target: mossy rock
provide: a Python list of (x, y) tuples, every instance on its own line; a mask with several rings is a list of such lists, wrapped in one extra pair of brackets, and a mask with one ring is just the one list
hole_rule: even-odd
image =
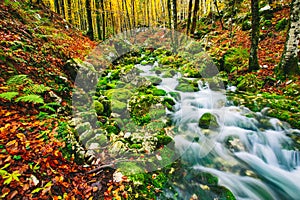
[(167, 94), (166, 91), (162, 90), (164, 89), (159, 89), (156, 88), (152, 89), (152, 94), (155, 96), (165, 96)]
[(173, 72), (175, 71), (170, 70), (169, 71), (165, 71), (162, 77), (165, 78), (171, 78), (175, 75), (174, 74)]
[(168, 94), (172, 97), (177, 101), (178, 101), (182, 98), (181, 97), (179, 92), (169, 92)]
[(184, 83), (180, 83), (176, 86), (175, 90), (185, 92), (191, 92), (198, 91), (199, 89), (194, 87), (192, 84)]
[(158, 77), (154, 76), (149, 76), (151, 77), (148, 77), (150, 82), (155, 86), (160, 84), (162, 81), (162, 79)]
[(208, 113), (204, 113), (200, 118), (198, 124), (200, 128), (209, 129), (214, 129), (219, 128), (219, 124), (218, 124), (216, 116), (212, 115), (214, 114)]
[(166, 145), (173, 141), (173, 140), (170, 136), (164, 135), (159, 135), (157, 136), (158, 140), (158, 144), (157, 142), (158, 146), (165, 145)]
[(149, 114), (152, 119), (158, 119), (166, 115), (166, 113), (165, 108), (161, 108), (157, 109), (150, 109)]
[(101, 116), (102, 115), (104, 111), (104, 107), (102, 103), (101, 103), (97, 100), (96, 99), (93, 103), (93, 106), (98, 116)]
[(133, 162), (121, 162), (117, 163), (117, 168), (126, 175), (135, 174), (137, 174), (145, 172), (143, 165), (139, 162), (135, 162), (131, 161)]
[(164, 56), (159, 60), (159, 64), (165, 65), (169, 65), (175, 61), (175, 58), (172, 56)]
[(116, 113), (121, 114), (125, 113), (127, 109), (127, 104), (118, 100), (114, 99), (111, 101), (112, 109), (112, 111)]
[(98, 99), (99, 102), (104, 106), (104, 110), (102, 115), (108, 117), (110, 116), (111, 112), (111, 101), (105, 96), (100, 96)]
[(95, 137), (94, 137), (87, 142), (87, 146), (88, 146), (92, 143), (97, 143), (101, 146), (99, 147), (106, 145), (108, 143), (108, 139), (107, 139), (106, 135), (102, 134), (96, 134)]
[(107, 91), (106, 91), (105, 95), (110, 99), (113, 99), (124, 102), (127, 102), (128, 98), (129, 100), (132, 95), (132, 92), (128, 89), (123, 88), (120, 88), (116, 89), (111, 89)]

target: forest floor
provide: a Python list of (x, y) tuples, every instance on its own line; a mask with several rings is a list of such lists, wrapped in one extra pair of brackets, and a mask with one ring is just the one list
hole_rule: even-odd
[[(69, 130), (65, 127), (71, 108), (71, 89), (74, 85), (71, 75), (65, 68), (67, 61), (73, 58), (83, 59), (98, 44), (84, 36), (59, 16), (45, 8), (32, 7), (22, 3), (15, 2), (10, 4), (0, 4), (0, 93), (12, 90), (7, 84), (7, 80), (12, 76), (18, 74), (27, 75), (33, 83), (49, 87), (51, 91), (63, 99), (59, 102), (61, 109), (61, 113), (47, 111), (33, 103), (20, 101), (12, 103), (11, 101), (0, 99), (0, 186), (1, 194), (0, 199), (50, 199), (88, 199), (92, 197), (112, 199), (113, 195), (112, 170), (103, 170), (100, 174), (87, 173), (98, 166), (87, 166), (75, 163), (75, 156), (71, 154), (65, 159), (65, 150), (72, 150), (72, 147), (67, 147), (64, 138)], [(271, 28), (262, 31), (266, 36), (260, 43), (259, 52), (260, 64), (264, 67), (253, 74), (262, 80), (272, 80), (260, 88), (262, 92), (275, 93), (281, 96), (285, 91), (289, 92), (288, 87), (292, 83), (288, 80), (279, 83), (274, 75), (274, 69), (280, 58), (284, 46), (286, 31), (278, 32), (274, 30), (275, 24), (284, 17), (288, 18), (289, 9), (285, 8), (275, 13)], [(229, 37), (230, 32), (217, 27), (211, 41), (210, 53), (222, 57), (229, 48), (238, 47), (249, 48), (250, 44), (249, 31), (243, 31), (238, 27), (233, 27), (234, 37)], [(23, 95), (27, 83), (17, 83), (13, 91)], [(41, 94), (44, 102), (49, 103), (55, 101), (55, 97), (51, 96), (49, 91)], [(246, 75), (246, 71), (242, 69), (228, 74), (232, 79)], [(300, 86), (299, 77), (295, 77), (293, 83)], [(118, 186), (118, 191), (123, 186)]]

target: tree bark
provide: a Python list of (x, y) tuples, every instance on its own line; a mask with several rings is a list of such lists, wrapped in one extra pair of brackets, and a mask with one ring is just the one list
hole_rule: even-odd
[(92, 20), (91, 5), (91, 0), (86, 0), (86, 11), (87, 15), (88, 29), (87, 33), (88, 37), (90, 37), (91, 40), (94, 40), (94, 35), (93, 24)]
[(299, 48), (298, 48), (300, 36), (300, 0), (293, 0), (290, 9), (290, 16), (289, 27), (286, 40), (285, 47), (284, 51), (282, 55), (281, 60), (278, 67), (277, 72), (278, 75), (287, 75), (300, 74), (300, 71), (298, 63), (299, 61), (298, 52), (299, 54)]
[(251, 4), (252, 20), (251, 42), (251, 46), (249, 60), (249, 71), (251, 71), (258, 70), (259, 68), (258, 58), (257, 54), (259, 39), (259, 7), (258, 3), (259, 4), (258, 0), (251, 0)]
[(173, 12), (173, 16), (174, 30), (177, 30), (177, 0), (172, 0)]
[(105, 9), (104, 0), (100, 0), (100, 5), (102, 12), (102, 40), (105, 40), (106, 34), (106, 16)]
[(187, 27), (186, 34), (189, 35), (190, 31), (190, 25), (191, 21), (192, 9), (193, 0), (189, 0), (188, 9), (187, 25)]
[(192, 21), (192, 25), (190, 33), (193, 34), (194, 34), (196, 27), (197, 18), (199, 9), (199, 0), (195, 0), (195, 5), (194, 7)]

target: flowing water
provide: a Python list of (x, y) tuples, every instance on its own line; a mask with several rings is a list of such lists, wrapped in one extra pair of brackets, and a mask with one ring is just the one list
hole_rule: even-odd
[[(179, 92), (181, 98), (176, 100), (175, 111), (168, 114), (179, 131), (175, 138), (175, 145), (178, 152), (182, 154), (181, 159), (185, 160), (194, 170), (211, 173), (219, 178), (219, 184), (229, 188), (237, 199), (247, 199), (251, 200), (266, 199), (288, 199), (300, 199), (300, 158), (299, 151), (293, 150), (292, 141), (287, 135), (292, 132), (300, 132), (292, 129), (285, 123), (277, 119), (267, 117), (261, 112), (255, 113), (244, 107), (235, 106), (228, 101), (226, 97), (226, 91), (221, 89), (217, 91), (211, 90), (208, 85), (199, 81), (199, 92), (184, 92), (176, 91), (175, 88), (181, 75), (179, 73), (170, 78), (164, 78), (160, 75), (162, 81), (157, 87), (163, 89), (168, 92)], [(214, 114), (217, 118), (220, 128), (214, 130), (204, 129), (198, 128), (198, 121), (201, 116), (208, 112)], [(178, 199), (189, 199), (195, 191), (188, 185), (176, 189), (179, 195)], [(153, 70), (153, 66), (136, 66), (144, 72), (139, 75), (144, 76), (157, 76)]]

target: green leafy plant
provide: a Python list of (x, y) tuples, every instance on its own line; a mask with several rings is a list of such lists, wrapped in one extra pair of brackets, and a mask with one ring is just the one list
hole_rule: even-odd
[(4, 166), (5, 167), (0, 168), (0, 174), (1, 176), (4, 180), (4, 184), (9, 184), (14, 180), (18, 181), (19, 183), (20, 181), (18, 177), (22, 175), (18, 172), (20, 171), (15, 171), (11, 173), (7, 172), (5, 169), (10, 166), (10, 163), (9, 163)]
[(48, 191), (49, 191), (49, 190), (52, 186), (52, 182), (50, 181), (43, 187), (39, 187), (35, 189), (31, 192), (32, 194), (37, 193), (39, 193), (42, 189), (44, 194), (45, 193)]
[(52, 88), (42, 85), (44, 84), (32, 84), (34, 85), (29, 85), (29, 86), (24, 88), (23, 91), (26, 94), (43, 94), (45, 92), (50, 90)]
[(0, 98), (7, 99), (5, 100), (13, 101), (11, 100), (19, 94), (20, 93), (16, 92), (5, 92), (0, 94)]
[(48, 110), (54, 113), (56, 113), (56, 111), (55, 107), (59, 107), (61, 105), (59, 103), (55, 102), (49, 102), (51, 103), (46, 103), (42, 106), (39, 107), (39, 109), (43, 109)]
[(27, 95), (18, 97), (16, 100), (16, 102), (20, 102), (19, 101), (23, 102), (27, 102), (31, 103), (38, 104), (38, 103), (43, 104), (44, 102), (43, 98), (41, 96), (33, 94), (29, 95)]

